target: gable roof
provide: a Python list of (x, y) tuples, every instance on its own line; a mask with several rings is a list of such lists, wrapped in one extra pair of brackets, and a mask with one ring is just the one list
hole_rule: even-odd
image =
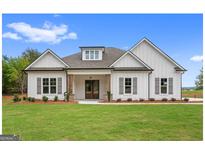
[(159, 48), (153, 43), (148, 39), (145, 37), (142, 39), (129, 49), (128, 51), (133, 52), (131, 51), (135, 48), (144, 41), (145, 41), (158, 51), (159, 53), (172, 63), (177, 66), (176, 69), (177, 67), (177, 71), (186, 71), (186, 69), (184, 68), (175, 61), (169, 56)]
[(128, 51), (126, 52), (120, 57), (109, 66), (110, 67), (112, 67), (119, 61), (128, 54), (130, 55), (141, 64), (145, 67), (142, 68), (147, 68), (147, 70), (154, 70), (145, 63), (138, 57), (136, 55), (129, 51)]
[(32, 65), (33, 65), (38, 61), (45, 55), (48, 53), (52, 54), (55, 58), (59, 60), (64, 66), (65, 64), (65, 67), (69, 67), (69, 65), (65, 63), (62, 59), (51, 50), (49, 49), (46, 50), (34, 61), (28, 66), (24, 69), (27, 70), (34, 70), (32, 69)]
[(62, 58), (64, 62), (68, 64), (70, 67), (71, 68), (109, 68), (110, 65), (115, 61), (122, 55), (126, 52), (125, 51), (117, 48), (109, 47), (105, 47), (103, 52), (103, 60), (87, 61), (89, 60), (82, 60), (82, 57), (81, 52), (79, 52), (75, 54)]

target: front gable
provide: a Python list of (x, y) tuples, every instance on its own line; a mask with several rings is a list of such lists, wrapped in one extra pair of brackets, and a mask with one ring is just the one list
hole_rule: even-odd
[(132, 56), (129, 54), (127, 54), (123, 57), (112, 66), (114, 67), (145, 67), (143, 65)]
[(177, 71), (186, 71), (186, 69), (185, 69), (170, 57), (164, 52), (155, 45), (150, 41), (148, 39), (144, 38), (135, 45), (128, 51), (130, 51), (137, 56), (147, 64), (154, 69), (158, 68), (157, 64), (158, 65), (169, 65), (169, 66), (174, 68)]
[(32, 68), (32, 69), (35, 68), (65, 68), (69, 66), (60, 58), (54, 53), (50, 50), (49, 49), (47, 50), (38, 58), (25, 69), (26, 70), (28, 70)]
[(132, 53), (128, 51), (128, 52), (125, 53), (118, 59), (112, 64), (111, 63), (110, 67), (119, 68), (142, 68), (144, 71), (144, 69), (147, 70), (152, 70), (152, 68), (150, 67), (135, 55)]

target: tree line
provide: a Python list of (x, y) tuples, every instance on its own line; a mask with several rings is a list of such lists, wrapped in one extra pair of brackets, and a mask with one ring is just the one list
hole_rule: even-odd
[(27, 76), (25, 72), (23, 70), (31, 63), (40, 56), (41, 53), (36, 49), (32, 49), (28, 48), (20, 55), (22, 56), (14, 57), (9, 57), (5, 55), (3, 55), (2, 60), (2, 93), (5, 94), (22, 93), (26, 92), (27, 82)]

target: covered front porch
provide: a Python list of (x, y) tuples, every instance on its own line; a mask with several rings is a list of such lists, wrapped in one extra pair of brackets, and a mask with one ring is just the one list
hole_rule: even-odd
[(88, 70), (90, 71), (82, 70), (70, 70), (68, 71), (67, 72), (67, 91), (71, 93), (70, 96), (70, 100), (95, 100), (108, 100), (107, 95), (107, 91), (110, 91), (111, 89), (111, 74), (110, 70)]

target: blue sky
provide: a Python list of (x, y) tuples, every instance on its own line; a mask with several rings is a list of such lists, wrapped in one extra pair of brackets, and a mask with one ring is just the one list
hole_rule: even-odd
[(111, 47), (117, 47), (123, 49), (128, 49), (143, 37), (146, 37), (180, 64), (188, 70), (183, 76), (183, 86), (194, 86), (195, 77), (199, 74), (199, 71), (202, 66), (202, 56), (203, 52), (202, 43), (202, 14), (3, 14), (3, 55), (12, 56), (19, 56), (27, 48), (31, 48), (38, 49), (41, 53), (48, 48), (52, 49), (57, 54), (61, 57), (66, 56), (79, 51), (79, 46), (100, 45)]

